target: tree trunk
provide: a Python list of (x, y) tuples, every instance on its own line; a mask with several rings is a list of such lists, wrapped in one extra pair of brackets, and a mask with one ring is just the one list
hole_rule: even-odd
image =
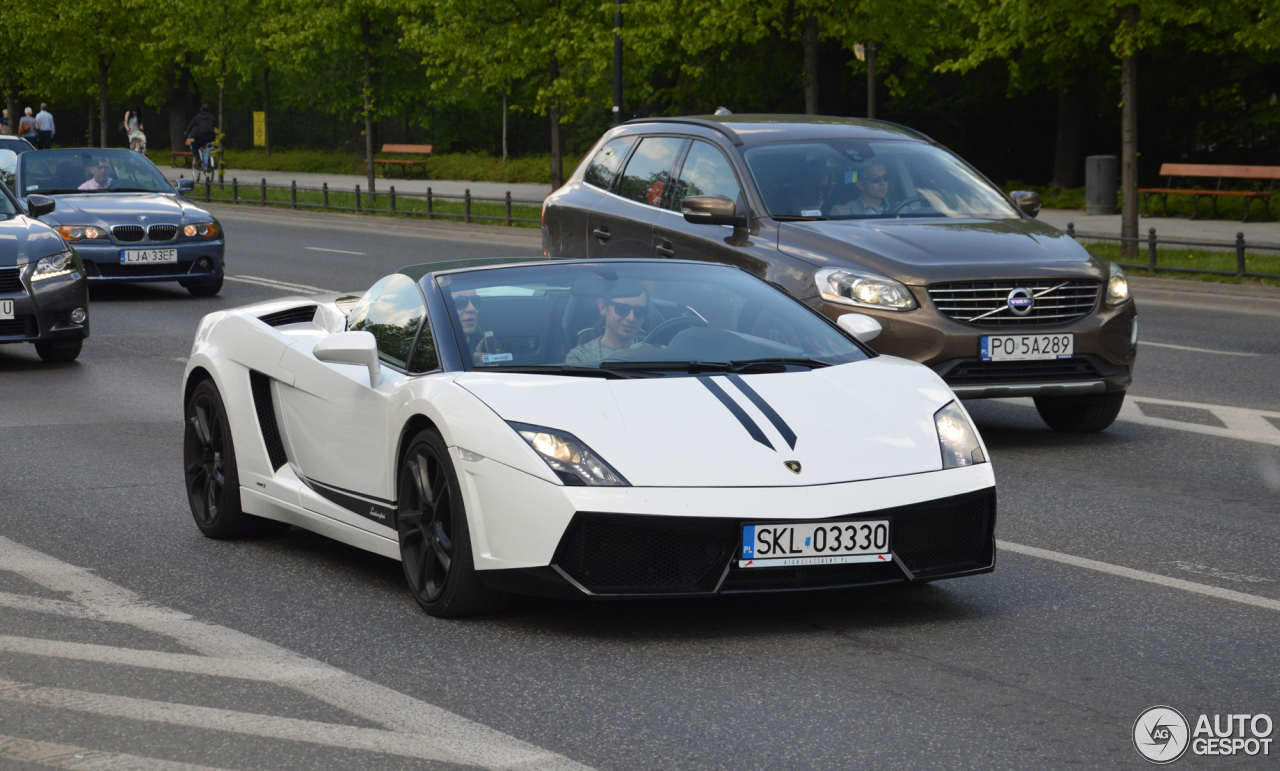
[(222, 66), (222, 76), (219, 81), (218, 100), (218, 131), (221, 136), (218, 142), (218, 171), (220, 183), (225, 181), (225, 139), (226, 133), (224, 117), (225, 95), (225, 79), (226, 69), (224, 60)]
[(371, 45), (371, 23), (368, 17), (362, 17), (360, 22), (363, 46), (363, 103), (366, 167), (368, 190), (371, 196), (370, 205), (374, 205), (372, 196), (375, 190), (374, 151), (373, 123), (372, 118), (371, 68), (372, 64)]
[(502, 98), (502, 161), (505, 166), (508, 158), (508, 112), (507, 95), (504, 90)]
[(17, 96), (14, 75), (10, 72), (5, 74), (5, 94), (6, 104), (5, 108), (8, 119), (8, 125), (6, 129), (6, 133), (11, 134), (15, 134), (18, 123), (17, 108), (18, 101)]
[(1079, 187), (1081, 175), (1081, 143), (1083, 128), (1084, 92), (1083, 83), (1077, 82), (1058, 94), (1057, 134), (1052, 185), (1062, 189)]
[(187, 63), (174, 61), (170, 63), (166, 86), (166, 104), (168, 108), (168, 119), (171, 151), (185, 150), (185, 131), (193, 106), (198, 108), (199, 101), (193, 98), (190, 69)]
[(271, 154), (270, 133), (271, 104), (270, 99), (270, 68), (269, 66), (264, 69), (263, 81), (264, 93), (264, 129), (263, 133), (265, 156), (269, 158)]
[(94, 100), (91, 95), (88, 100), (87, 126), (86, 137), (86, 147), (94, 147), (94, 134), (95, 112)]
[(867, 67), (868, 65), (867, 78), (867, 108), (868, 118), (872, 119), (876, 118), (876, 55), (877, 47), (874, 42), (870, 42), (865, 45)]
[(802, 40), (803, 52), (803, 88), (806, 114), (815, 115), (819, 113), (818, 100), (819, 89), (818, 84), (818, 40), (819, 26), (816, 16), (810, 15), (804, 19)]
[(109, 64), (106, 56), (99, 54), (98, 59), (99, 93), (100, 144), (101, 148), (108, 148), (108, 119), (109, 114), (108, 95), (108, 78)]
[[(551, 136), (551, 182), (553, 189), (558, 189), (563, 183), (563, 165), (561, 141), (561, 129), (557, 97), (552, 97), (549, 113)], [(553, 89), (559, 76), (558, 60), (553, 55), (550, 60), (549, 73), (550, 81)]]
[[(1137, 169), (1137, 49), (1122, 58), (1122, 154), (1121, 158), (1122, 172), (1122, 237), (1136, 239), (1138, 235), (1138, 221), (1139, 203)], [(1122, 9), (1122, 23), (1126, 26), (1137, 27), (1139, 12), (1138, 5), (1130, 5)], [(1137, 258), (1139, 247), (1135, 240), (1122, 242), (1121, 255), (1126, 258)]]

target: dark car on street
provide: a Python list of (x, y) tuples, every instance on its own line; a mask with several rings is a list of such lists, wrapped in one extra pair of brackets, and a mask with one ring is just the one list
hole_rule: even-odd
[(0, 176), (10, 181), (12, 189), (22, 202), (32, 195), (48, 196), (57, 202), (56, 212), (43, 218), (80, 254), (91, 283), (126, 282), (176, 282), (198, 297), (217, 294), (223, 283), (224, 233), (214, 215), (182, 194), (193, 189), (192, 180), (179, 180), (175, 187), (146, 156), (123, 149), (60, 149), (13, 155), (0, 150)]
[(80, 354), (83, 341), (89, 334), (87, 283), (83, 263), (57, 232), (36, 218), (54, 211), (55, 202), (43, 196), (33, 195), (28, 198), (30, 217), (4, 184), (0, 184), (0, 344), (33, 343), (39, 356), (46, 361), (72, 361)]
[[(601, 137), (566, 184), (546, 199), (543, 210), (543, 245), (548, 257), (587, 258), (654, 256), (723, 262), (757, 274), (833, 319), (855, 312), (873, 318), (883, 329), (871, 344), (878, 352), (919, 361), (933, 368), (961, 398), (1033, 396), (1040, 415), (1054, 430), (1073, 432), (1100, 431), (1114, 422), (1132, 378), (1137, 338), (1136, 311), (1123, 270), (1111, 261), (1093, 256), (1066, 234), (1036, 220), (1040, 203), (1036, 193), (1005, 193), (959, 157), (918, 131), (882, 121), (804, 116), (727, 114), (703, 117), (638, 119), (618, 126)], [(743, 333), (767, 332), (768, 320), (745, 312)]]

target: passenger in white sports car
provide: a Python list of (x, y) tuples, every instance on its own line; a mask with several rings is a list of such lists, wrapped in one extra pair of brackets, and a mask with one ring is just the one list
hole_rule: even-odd
[(595, 327), (596, 337), (568, 352), (564, 363), (595, 362), (605, 360), (618, 350), (652, 346), (635, 340), (648, 317), (648, 297), (644, 288), (638, 281), (624, 280), (614, 282), (606, 296), (597, 301), (601, 316)]
[(493, 338), (493, 334), (482, 331), (479, 320), (479, 310), (483, 300), (473, 290), (465, 290), (452, 293), (456, 311), (468, 347), (476, 363), (480, 363), (480, 356), (501, 353)]

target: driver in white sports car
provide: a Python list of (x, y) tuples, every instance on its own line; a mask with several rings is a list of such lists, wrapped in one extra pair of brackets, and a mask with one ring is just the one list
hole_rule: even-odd
[(620, 350), (641, 347), (647, 345), (636, 340), (648, 317), (648, 298), (645, 289), (638, 281), (614, 281), (605, 296), (597, 301), (601, 317), (594, 328), (595, 338), (570, 350), (565, 359), (565, 364), (604, 361)]

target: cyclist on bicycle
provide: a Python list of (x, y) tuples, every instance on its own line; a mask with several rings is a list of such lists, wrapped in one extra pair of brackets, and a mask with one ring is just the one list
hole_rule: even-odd
[(210, 112), (207, 104), (201, 104), (200, 110), (189, 123), (186, 131), (187, 143), (193, 154), (193, 159), (199, 158), (201, 149), (215, 139), (217, 130), (217, 118)]

